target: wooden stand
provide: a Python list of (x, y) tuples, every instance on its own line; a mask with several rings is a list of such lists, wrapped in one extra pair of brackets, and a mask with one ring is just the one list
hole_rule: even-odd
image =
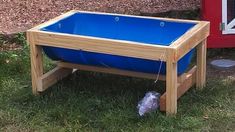
[[(206, 76), (206, 39), (209, 34), (209, 23), (204, 21), (176, 20), (178, 19), (166, 19), (170, 21), (196, 23), (196, 25), (186, 33), (169, 46), (152, 45), (140, 43), (122, 41), (87, 37), (76, 35), (70, 35), (66, 34), (41, 31), (40, 28), (44, 27), (52, 23), (80, 11), (72, 11), (27, 31), (27, 38), (30, 45), (31, 61), (32, 85), (33, 93), (37, 94), (44, 91), (61, 79), (72, 73), (73, 69), (108, 73), (134, 77), (146, 78), (151, 79), (156, 79), (157, 74), (152, 74), (137, 72), (116, 69), (74, 64), (63, 62), (57, 62), (57, 67), (46, 73), (43, 72), (42, 46), (50, 46), (79, 50), (80, 49), (86, 51), (116, 55), (122, 55), (132, 57), (154, 60), (164, 59), (162, 60), (166, 62), (167, 67), (166, 76), (160, 76), (159, 79), (166, 81), (166, 92), (160, 97), (160, 109), (167, 112), (167, 115), (169, 115), (177, 113), (177, 99), (181, 97), (187, 90), (195, 84), (198, 88), (202, 88), (205, 84)], [(177, 76), (177, 61), (192, 49), (196, 47), (197, 51), (197, 61), (196, 66), (180, 76)], [(161, 58), (163, 53), (165, 53), (167, 57)], [(152, 19), (165, 19), (161, 18), (150, 18)], [(148, 18), (150, 17), (140, 17), (142, 18)], [(134, 16), (137, 17), (141, 16)]]

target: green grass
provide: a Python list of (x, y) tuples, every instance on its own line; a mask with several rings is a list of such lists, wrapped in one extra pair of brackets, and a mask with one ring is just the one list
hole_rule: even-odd
[[(155, 86), (151, 80), (140, 79), (88, 72), (78, 72), (61, 81), (40, 96), (33, 96), (31, 92), (30, 67), (28, 47), (24, 45), (24, 50), (0, 52), (0, 131), (89, 131), (147, 131), (145, 132), (157, 131), (235, 131), (235, 83), (228, 79), (223, 79), (213, 78), (209, 79), (207, 85), (204, 90), (200, 91), (192, 89), (183, 96), (179, 101), (178, 110), (178, 114), (173, 117), (166, 117), (164, 113), (160, 112), (152, 113), (142, 118), (138, 117), (136, 107), (139, 100), (144, 96), (145, 92), (153, 90), (162, 92), (165, 83), (161, 82)], [(45, 67), (47, 70), (53, 67), (47, 58)]]

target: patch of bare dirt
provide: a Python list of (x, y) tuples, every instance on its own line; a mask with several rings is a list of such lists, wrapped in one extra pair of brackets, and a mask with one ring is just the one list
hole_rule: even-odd
[(235, 83), (235, 67), (230, 68), (226, 69), (221, 69), (221, 68), (219, 69), (214, 67), (209, 63), (212, 61), (216, 59), (230, 59), (235, 60), (235, 48), (232, 48), (228, 49), (210, 49), (209, 51), (209, 55), (207, 61), (207, 77), (210, 78), (226, 78), (234, 80)]
[(14, 43), (12, 44), (1, 44), (0, 47), (0, 52), (3, 51), (11, 51), (18, 50), (22, 49), (22, 46), (18, 44)]
[(147, 14), (151, 14), (171, 11), (174, 10), (192, 10), (200, 8), (200, 0), (0, 0), (0, 34), (10, 34), (24, 31), (38, 24), (46, 21), (50, 19), (63, 13), (73, 9), (91, 11), (109, 12), (114, 13), (132, 14), (136, 15)]
[(235, 80), (235, 68), (223, 69), (218, 69), (213, 67), (209, 64), (208, 63), (207, 70), (207, 77), (212, 78), (234, 78)]

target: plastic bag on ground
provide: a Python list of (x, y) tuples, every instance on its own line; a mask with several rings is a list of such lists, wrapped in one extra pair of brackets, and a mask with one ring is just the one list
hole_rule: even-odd
[(150, 91), (152, 92), (147, 92), (144, 97), (143, 99), (138, 102), (138, 106), (137, 107), (139, 115), (142, 116), (146, 114), (147, 113), (149, 113), (155, 111), (159, 108), (160, 98), (160, 93), (154, 92), (156, 91)]

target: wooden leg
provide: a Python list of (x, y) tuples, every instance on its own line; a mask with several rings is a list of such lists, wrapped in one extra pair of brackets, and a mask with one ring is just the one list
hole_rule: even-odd
[(206, 55), (207, 47), (206, 40), (203, 40), (197, 47), (197, 67), (196, 82), (196, 87), (199, 88), (203, 88), (205, 86), (206, 80)]
[(37, 82), (39, 77), (43, 75), (43, 60), (42, 51), (42, 47), (35, 44), (35, 39), (33, 33), (28, 32), (27, 35), (28, 42), (30, 45), (31, 62), (31, 70), (32, 86), (32, 90), (33, 94), (37, 95), (38, 93), (38, 84)]
[[(195, 65), (193, 68), (186, 73), (185, 73), (179, 77), (178, 76), (177, 92), (177, 99), (178, 99), (185, 93), (195, 84), (196, 80), (196, 72), (197, 68)], [(165, 93), (161, 96), (160, 101), (160, 110), (162, 111), (166, 111), (166, 93)]]
[(27, 38), (28, 42), (30, 45), (31, 63), (31, 69), (32, 87), (32, 91), (34, 95), (38, 95), (39, 93), (44, 91), (49, 87), (54, 84), (58, 81), (70, 74), (71, 74), (73, 69), (67, 68), (63, 68), (58, 66), (52, 70), (44, 74), (43, 71), (43, 61), (42, 48), (40, 45), (36, 45), (35, 43), (35, 39), (33, 33), (29, 32), (27, 32)]
[(167, 65), (166, 78), (166, 114), (169, 115), (176, 114), (177, 112), (177, 63), (174, 63), (170, 61), (167, 61)]

